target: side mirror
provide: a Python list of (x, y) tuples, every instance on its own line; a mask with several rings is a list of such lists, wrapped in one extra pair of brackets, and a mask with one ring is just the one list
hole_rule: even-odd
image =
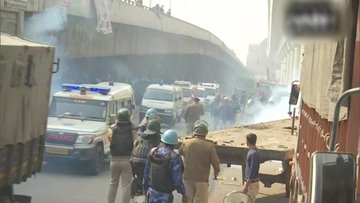
[(356, 160), (353, 154), (346, 153), (324, 152), (314, 152), (311, 158), (310, 169), (310, 175), (309, 188), (310, 194), (308, 203), (329, 202), (338, 202), (355, 203), (355, 196), (356, 174)]
[(116, 120), (116, 115), (115, 114), (111, 114), (109, 117), (109, 121), (108, 124), (111, 125), (115, 124)]
[(299, 89), (299, 85), (295, 84), (293, 84), (291, 88), (291, 91), (289, 100), (289, 104), (292, 105), (296, 105), (298, 101), (299, 93), (300, 92)]

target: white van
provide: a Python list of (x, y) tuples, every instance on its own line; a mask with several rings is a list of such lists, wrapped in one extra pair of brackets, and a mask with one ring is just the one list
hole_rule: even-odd
[(192, 85), (190, 81), (175, 81), (173, 84), (173, 86), (179, 87), (181, 88), (183, 93), (183, 97), (184, 105), (186, 106), (194, 97), (196, 89), (196, 86)]
[(183, 107), (183, 96), (181, 88), (170, 85), (150, 84), (146, 89), (145, 93), (144, 93), (141, 105), (140, 115), (140, 119), (143, 119), (147, 110), (150, 108), (156, 109), (163, 122), (171, 126), (174, 126), (176, 122), (180, 120)]
[(198, 87), (206, 89), (205, 90), (205, 109), (209, 110), (210, 105), (214, 102), (216, 95), (219, 94), (220, 90), (220, 88), (219, 84), (213, 83), (198, 83)]
[(196, 92), (195, 97), (199, 98), (200, 102), (199, 103), (203, 105), (205, 105), (205, 95), (206, 97), (205, 92), (205, 88), (197, 86), (199, 87), (196, 88)]
[(108, 136), (111, 131), (110, 127), (114, 122), (115, 115), (120, 108), (126, 108), (130, 111), (131, 115), (135, 106), (134, 93), (131, 85), (122, 83), (106, 82), (96, 84), (62, 84), (63, 90), (54, 94), (51, 101), (48, 119), (44, 157), (46, 161), (70, 160), (77, 162), (89, 162), (91, 173), (95, 174), (99, 173), (105, 156), (109, 155), (110, 151), (110, 145)]

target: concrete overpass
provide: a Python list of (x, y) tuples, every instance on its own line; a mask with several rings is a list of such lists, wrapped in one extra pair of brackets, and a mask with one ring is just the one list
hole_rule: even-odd
[[(241, 62), (231, 50), (217, 37), (208, 31), (181, 20), (145, 7), (137, 5), (129, 1), (117, 0), (78, 0), (74, 1), (64, 0), (34, 0), (26, 2), (30, 8), (24, 14), (25, 33), (28, 19), (39, 11), (61, 5), (65, 9), (67, 18), (66, 24), (62, 30), (47, 30), (48, 34), (55, 36), (58, 40), (57, 45), (57, 54), (65, 63), (66, 68), (71, 69), (71, 73), (67, 70), (68, 76), (64, 77), (67, 79), (76, 75), (84, 75), (89, 74), (98, 76), (102, 74), (102, 78), (109, 79), (108, 75), (117, 81), (116, 75), (124, 76), (124, 72), (129, 73), (124, 77), (132, 76), (137, 77), (142, 76), (152, 78), (161, 78), (170, 82), (174, 79), (192, 80), (194, 82), (208, 82), (215, 81), (229, 87), (234, 86), (233, 82), (238, 78), (251, 78), (251, 74), (246, 70)], [(112, 32), (107, 34), (96, 31), (99, 19), (99, 14), (104, 13), (104, 9), (99, 9), (99, 3), (106, 3), (108, 8), (106, 13), (111, 23)], [(44, 25), (55, 20), (50, 18), (44, 20)]]

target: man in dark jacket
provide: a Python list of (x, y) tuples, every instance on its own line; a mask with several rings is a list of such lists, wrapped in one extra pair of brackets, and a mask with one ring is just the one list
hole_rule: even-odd
[(131, 153), (133, 149), (133, 125), (130, 119), (130, 114), (127, 108), (123, 108), (118, 111), (117, 116), (117, 123), (113, 126), (111, 135), (109, 136), (111, 157), (110, 168), (111, 178), (109, 191), (108, 196), (108, 203), (114, 203), (116, 198), (118, 188), (120, 179), (121, 179), (121, 183), (120, 190), (122, 193), (121, 200), (120, 202), (130, 202), (130, 189), (132, 177), (131, 164), (130, 166), (129, 160)]
[(211, 115), (213, 123), (212, 124), (212, 130), (217, 130), (218, 128), (219, 122), (219, 118), (218, 107), (221, 101), (221, 98), (219, 94), (217, 94), (214, 100), (211, 105)]
[(229, 103), (230, 99), (229, 97), (224, 97), (223, 101), (219, 104), (218, 111), (219, 116), (220, 120), (219, 129), (223, 130), (229, 127), (230, 116), (231, 112), (231, 108)]
[(155, 119), (149, 121), (146, 129), (135, 142), (130, 161), (131, 163), (133, 174), (134, 179), (132, 184), (131, 195), (133, 196), (142, 194), (142, 182), (146, 159), (148, 154), (152, 148), (156, 147), (160, 144), (161, 140), (160, 130), (161, 128), (160, 121)]

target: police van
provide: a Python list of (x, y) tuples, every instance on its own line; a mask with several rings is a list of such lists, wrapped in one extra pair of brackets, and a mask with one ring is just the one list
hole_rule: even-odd
[(158, 114), (161, 118), (162, 122), (163, 122), (171, 126), (174, 126), (176, 122), (181, 120), (182, 113), (183, 109), (183, 95), (181, 87), (176, 87), (171, 85), (157, 84), (150, 84), (146, 89), (145, 93), (144, 93), (141, 105), (140, 114), (140, 120), (144, 117), (146, 112), (149, 108), (153, 108), (157, 110)]
[(210, 106), (215, 99), (216, 95), (220, 93), (220, 85), (216, 83), (198, 83), (198, 88), (204, 88), (205, 90), (205, 107), (208, 111)]
[(194, 97), (195, 97), (196, 93), (196, 86), (194, 85), (189, 81), (184, 81), (176, 80), (175, 82), (174, 80), (173, 86), (178, 87), (179, 87), (182, 89), (183, 97), (183, 110), (181, 115), (183, 115), (180, 117), (184, 117), (184, 114), (187, 107)]
[(90, 166), (90, 172), (97, 175), (100, 172), (104, 157), (110, 154), (110, 145), (108, 136), (111, 131), (110, 126), (115, 123), (115, 115), (120, 108), (127, 108), (131, 116), (135, 106), (134, 94), (132, 86), (124, 83), (107, 82), (103, 82), (95, 85), (89, 84), (78, 85), (76, 84), (62, 84), (62, 90), (54, 94), (51, 101), (48, 119), (44, 159), (49, 162), (63, 160), (71, 160), (77, 162), (87, 162)]

